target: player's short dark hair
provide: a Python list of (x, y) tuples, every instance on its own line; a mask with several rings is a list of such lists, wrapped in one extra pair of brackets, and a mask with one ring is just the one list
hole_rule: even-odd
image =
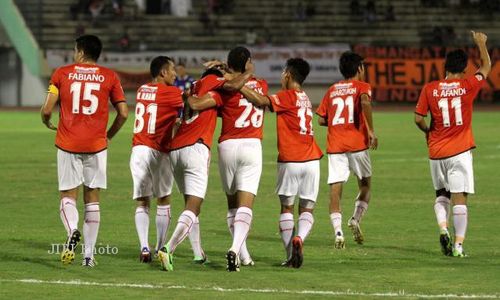
[(468, 55), (465, 51), (461, 49), (457, 49), (449, 52), (446, 54), (445, 65), (445, 71), (451, 73), (460, 73), (464, 72), (467, 66), (468, 59)]
[(227, 59), (228, 67), (232, 69), (237, 72), (244, 72), (245, 70), (245, 66), (247, 61), (251, 56), (250, 52), (247, 48), (240, 46), (233, 48), (229, 53)]
[(173, 64), (173, 60), (169, 57), (165, 56), (157, 56), (151, 61), (150, 68), (150, 73), (153, 78), (157, 77), (161, 72), (165, 65), (170, 63), (171, 61)]
[(285, 70), (289, 72), (291, 74), (292, 80), (300, 84), (302, 84), (308, 75), (310, 71), (310, 66), (307, 61), (301, 58), (291, 58), (287, 60)]
[(354, 77), (357, 73), (359, 68), (362, 64), (364, 59), (363, 58), (363, 57), (356, 53), (351, 51), (347, 51), (342, 54), (340, 58), (339, 68), (341, 73), (346, 79)]
[(102, 43), (100, 39), (96, 36), (94, 35), (83, 35), (75, 39), (76, 47), (77, 51), (83, 51), (85, 57), (94, 61), (97, 61), (100, 56), (102, 49)]
[(209, 68), (202, 73), (201, 78), (203, 78), (209, 75), (216, 75), (218, 77), (223, 77), (223, 72), (216, 68)]

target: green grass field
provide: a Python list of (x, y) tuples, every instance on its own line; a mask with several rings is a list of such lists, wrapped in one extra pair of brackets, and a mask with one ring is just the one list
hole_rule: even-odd
[[(118, 247), (118, 255), (97, 255), (99, 265), (91, 270), (80, 266), (81, 254), (72, 266), (62, 266), (57, 255), (48, 254), (52, 244), (65, 242), (65, 231), (58, 214), (59, 203), (56, 172), (56, 150), (53, 145), (55, 133), (43, 127), (36, 112), (0, 112), (0, 223), (0, 298), (161, 298), (260, 298), (293, 299), (332, 296), (359, 298), (415, 298), (442, 295), (458, 295), (496, 298), (500, 296), (500, 238), (497, 231), (499, 225), (500, 199), (498, 195), (500, 148), (498, 125), (500, 113), (476, 112), (474, 122), (477, 147), (474, 153), (476, 193), (469, 201), (469, 225), (465, 248), (470, 257), (462, 259), (441, 256), (433, 208), (434, 198), (423, 135), (414, 126), (412, 112), (387, 113), (375, 112), (374, 119), (380, 142), (379, 150), (372, 152), (373, 174), (372, 201), (363, 223), (366, 241), (363, 246), (355, 245), (349, 234), (345, 251), (333, 249), (333, 235), (328, 213), (327, 159), (321, 160), (322, 182), (315, 215), (316, 220), (312, 233), (306, 241), (304, 264), (300, 270), (278, 267), (285, 257), (278, 229), (279, 203), (274, 192), (277, 150), (274, 115), (266, 114), (264, 142), (264, 165), (259, 194), (255, 202), (253, 225), (248, 241), (248, 247), (256, 263), (254, 267), (243, 267), (240, 273), (225, 272), (225, 254), (231, 243), (226, 224), (226, 206), (218, 175), (216, 147), (213, 152), (208, 192), (200, 217), (203, 246), (212, 264), (202, 266), (191, 264), (192, 256), (187, 239), (176, 251), (174, 272), (161, 272), (157, 262), (147, 265), (138, 263), (139, 246), (134, 223), (135, 204), (131, 197), (132, 190), (129, 161), (133, 115), (109, 147), (108, 162), (108, 188), (101, 196), (101, 223), (98, 245)], [(353, 210), (353, 200), (356, 195), (356, 182), (351, 178), (344, 191), (343, 209), (345, 223)], [(176, 190), (173, 195), (173, 216), (170, 233), (184, 204)], [(317, 140), (324, 150), (326, 137), (325, 129), (315, 126)], [(156, 240), (153, 219), (150, 230), (150, 244)], [(79, 200), (81, 224), (83, 203)], [(350, 232), (344, 224), (345, 234)]]

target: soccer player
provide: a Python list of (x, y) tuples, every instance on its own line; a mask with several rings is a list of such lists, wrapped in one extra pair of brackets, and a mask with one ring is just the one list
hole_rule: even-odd
[[(253, 74), (253, 68), (248, 69), (241, 75), (229, 81), (225, 80), (220, 70), (213, 68), (205, 71), (200, 80), (196, 81), (193, 90), (193, 96), (188, 99), (191, 108), (186, 106), (183, 120), (177, 133), (170, 144), (170, 159), (177, 185), (185, 200), (185, 209), (180, 216), (175, 230), (167, 244), (159, 253), (164, 269), (168, 271), (173, 271), (173, 254), (177, 246), (189, 235), (194, 254), (194, 263), (204, 263), (207, 258), (201, 247), (200, 229), (198, 217), (202, 202), (205, 197), (207, 187), (210, 161), (210, 151), (217, 118), (217, 109), (221, 107), (222, 101), (213, 99), (210, 95), (210, 91), (219, 89), (234, 90), (239, 90)], [(209, 100), (211, 107), (200, 111), (198, 105), (204, 102)]]
[(173, 130), (176, 120), (182, 111), (183, 107), (182, 91), (173, 85), (176, 74), (173, 60), (165, 56), (158, 56), (151, 61), (150, 72), (153, 81), (143, 85), (137, 90), (133, 143), (130, 165), (134, 185), (132, 198), (136, 200), (135, 222), (141, 249), (140, 262), (150, 262), (152, 258), (148, 238), (150, 201), (151, 196), (157, 197), (156, 223), (157, 235), (156, 252), (164, 246), (171, 217), (170, 208), (170, 196), (173, 184), (173, 176), (168, 155), (168, 146), (171, 140)]
[[(239, 271), (240, 261), (244, 265), (255, 265), (246, 247), (246, 239), (249, 232), (252, 219), (252, 208), (254, 199), (257, 193), (262, 169), (262, 150), (261, 141), (263, 134), (262, 128), (264, 116), (264, 110), (260, 107), (254, 105), (250, 102), (238, 91), (229, 92), (223, 91), (211, 93), (212, 98), (223, 103), (219, 111), (222, 121), (222, 128), (218, 146), (219, 160), (219, 169), (223, 187), (228, 201), (227, 223), (233, 238), (233, 243), (226, 255), (227, 261), (227, 271)], [(243, 73), (251, 62), (251, 53), (246, 47), (235, 47), (229, 52), (227, 62), (228, 67), (233, 76), (238, 76)], [(267, 95), (267, 81), (253, 77), (245, 85), (263, 95)], [(200, 109), (209, 108), (210, 104), (205, 107), (200, 104)]]
[[(446, 78), (428, 83), (422, 89), (415, 111), (415, 122), (419, 129), (425, 133), (429, 151), (431, 175), (436, 195), (434, 208), (440, 231), (440, 242), (443, 254), (449, 256), (464, 257), (463, 244), (467, 226), (467, 196), (474, 193), (473, 163), (471, 149), (475, 148), (471, 125), (472, 121), (473, 102), (479, 92), (491, 70), (491, 63), (486, 44), (487, 36), (483, 33), (472, 31), (472, 38), (479, 49), (481, 65), (475, 75), (464, 78), (469, 56), (462, 50), (455, 50), (447, 53), (445, 63)], [(452, 210), (455, 236), (453, 248), (448, 228), (448, 222), (450, 210), (450, 200), (453, 206)], [(424, 119), (430, 111), (431, 116), (431, 122), (429, 127)]]
[[(65, 265), (74, 262), (75, 251), (81, 235), (78, 229), (79, 214), (76, 205), (79, 187), (83, 184), (83, 194), (85, 209), (83, 229), (84, 243), (84, 253), (83, 266), (94, 267), (96, 263), (94, 256), (94, 250), (100, 222), (99, 191), (106, 188), (107, 182), (106, 174), (107, 150), (108, 144), (125, 122), (128, 114), (128, 109), (118, 76), (111, 70), (96, 64), (102, 49), (102, 44), (98, 37), (91, 35), (83, 35), (76, 39), (74, 50), (74, 64), (61, 67), (54, 72), (51, 78), (46, 99), (41, 111), (42, 121), (50, 129), (57, 130), (55, 144), (58, 149), (57, 154), (58, 180), (61, 200), (60, 207), (60, 216), (67, 232), (67, 238), (65, 250), (61, 254), (61, 260)], [(113, 104), (117, 114), (110, 128), (106, 131), (108, 120), (108, 99)], [(60, 107), (59, 120), (57, 128), (50, 121), (52, 112), (57, 103)]]
[[(320, 170), (320, 165), (319, 161), (323, 155), (315, 141), (312, 123), (313, 115), (311, 102), (306, 94), (302, 89), (302, 84), (308, 75), (310, 70), (309, 64), (301, 58), (293, 58), (288, 60), (281, 77), (282, 90), (276, 94), (269, 97), (261, 96), (252, 90), (245, 87), (240, 91), (246, 96), (249, 101), (258, 106), (269, 106), (277, 115), (278, 154), (278, 177), (276, 190), (281, 203), (281, 213), (279, 222), (280, 234), (286, 251), (287, 257), (283, 265), (298, 268), (303, 264), (303, 243), (311, 230), (314, 222), (313, 213), (319, 188)], [(295, 195), (299, 195), (299, 217), (297, 227), (298, 234), (294, 237), (295, 226), (294, 215)]]
[(352, 52), (344, 52), (340, 59), (340, 71), (345, 79), (332, 85), (325, 95), (317, 111), (319, 118), (319, 125), (328, 127), (327, 144), (328, 162), (329, 160), (328, 183), (330, 187), (330, 216), (335, 235), (335, 248), (340, 249), (346, 247), (342, 229), (341, 198), (343, 185), (348, 179), (351, 171), (355, 174), (358, 180), (359, 192), (356, 198), (354, 212), (347, 224), (352, 231), (354, 239), (358, 244), (363, 244), (364, 238), (360, 226), (361, 219), (366, 211), (370, 200), (371, 166), (370, 158), (367, 148), (376, 149), (378, 144), (378, 140), (375, 134), (372, 120), (371, 97), (371, 86), (364, 81), (365, 69), (362, 56)]

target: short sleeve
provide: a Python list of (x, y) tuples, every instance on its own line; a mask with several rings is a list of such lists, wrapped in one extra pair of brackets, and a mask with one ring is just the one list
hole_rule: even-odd
[(427, 116), (429, 109), (429, 104), (427, 94), (427, 86), (424, 86), (420, 94), (419, 99), (416, 106), (415, 113), (422, 116)]
[(48, 92), (54, 94), (58, 96), (61, 83), (61, 73), (60, 68), (59, 68), (54, 71), (49, 82)]
[(369, 98), (370, 102), (372, 98), (372, 94), (371, 87), (369, 84), (362, 84), (361, 86), (360, 84), (360, 89), (359, 94), (360, 96), (364, 94), (366, 94)]
[(328, 114), (328, 103), (330, 99), (330, 89), (329, 89), (324, 96), (320, 104), (320, 105), (316, 111), (316, 114), (319, 116), (323, 118), (327, 118)]
[(110, 96), (110, 101), (114, 104), (121, 102), (125, 102), (125, 97), (124, 92), (119, 79), (115, 72), (114, 77), (111, 89)]
[(210, 74), (202, 79), (205, 90), (214, 90), (222, 88), (226, 81), (227, 80), (223, 77), (219, 77), (213, 74)]
[(215, 100), (216, 104), (217, 107), (221, 107), (223, 104), (222, 98), (218, 92), (214, 91), (211, 91), (207, 93)]
[(269, 101), (270, 100), (272, 111), (278, 113), (282, 111), (286, 110), (286, 104), (283, 100), (284, 96), (282, 93), (277, 93), (279, 94), (276, 94), (268, 96)]
[(485, 82), (484, 77), (484, 75), (480, 73), (476, 73), (475, 75), (465, 78), (466, 88), (468, 90), (474, 90), (482, 88)]

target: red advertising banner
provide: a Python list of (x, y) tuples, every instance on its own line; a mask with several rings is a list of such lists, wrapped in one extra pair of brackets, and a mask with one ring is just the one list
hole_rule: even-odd
[[(419, 48), (353, 46), (353, 50), (361, 55), (365, 57), (367, 81), (373, 86), (373, 97), (375, 101), (382, 102), (417, 102), (420, 90), (425, 83), (444, 78), (444, 57), (446, 52), (450, 50), (443, 47)], [(499, 49), (491, 49), (490, 53), (492, 60), (492, 70), (487, 80), (487, 83), (481, 92), (479, 96), (480, 101), (487, 102), (500, 101), (500, 60), (500, 53)], [(471, 48), (466, 48), (470, 58), (467, 70), (467, 75), (474, 74), (477, 70), (479, 65), (479, 61), (477, 49)]]

